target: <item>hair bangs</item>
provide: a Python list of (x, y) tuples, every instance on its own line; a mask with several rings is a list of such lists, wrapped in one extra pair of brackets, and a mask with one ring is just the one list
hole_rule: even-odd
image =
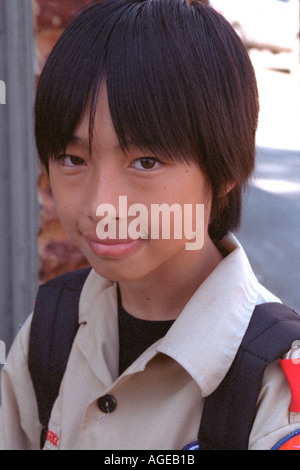
[[(227, 116), (223, 116), (225, 107), (220, 105), (224, 99), (222, 90), (218, 95), (215, 85), (211, 81), (211, 75), (220, 76), (220, 70), (208, 70), (213, 57), (212, 41), (209, 45), (212, 26), (217, 30), (215, 15), (210, 15), (208, 6), (196, 2), (192, 4), (185, 0), (161, 0), (141, 1), (107, 0), (100, 2), (96, 0), (82, 9), (81, 13), (64, 32), (51, 53), (41, 76), (37, 95), (36, 130), (38, 151), (42, 162), (46, 163), (49, 158), (66, 147), (76, 126), (86, 109), (90, 109), (90, 149), (92, 144), (92, 139), (99, 89), (105, 79), (111, 116), (120, 145), (126, 149), (128, 142), (159, 153), (172, 160), (195, 160), (205, 170), (205, 155), (220, 151), (215, 145), (214, 132), (215, 122), (211, 122), (210, 115), (216, 113), (223, 117), (223, 123), (231, 122)], [(202, 50), (195, 50), (196, 43)], [(217, 107), (212, 114), (212, 105)], [(230, 89), (226, 94), (231, 97)]]
[[(128, 2), (112, 28), (106, 51), (104, 66), (109, 105), (112, 119), (121, 148), (127, 149), (129, 143), (158, 153), (171, 160), (187, 161), (199, 151), (199, 147), (194, 145), (194, 130), (195, 120), (192, 115), (190, 87), (184, 77), (189, 68), (188, 64), (182, 65), (174, 43), (174, 29), (177, 24), (170, 24), (170, 13), (173, 9), (167, 0), (151, 2)], [(92, 134), (97, 106), (97, 96), (102, 83), (97, 73), (92, 88), (90, 107), (90, 138)], [(176, 4), (182, 9), (184, 2), (171, 0)]]
[(52, 50), (42, 71), (38, 84), (35, 103), (35, 132), (37, 148), (41, 162), (48, 168), (48, 158), (52, 158), (65, 149), (73, 135), (74, 131), (85, 111), (90, 107), (94, 109), (99, 86), (105, 78), (105, 65), (109, 40), (115, 21), (115, 15), (109, 14), (108, 10), (112, 8), (121, 15), (123, 11), (118, 8), (118, 4), (124, 4), (124, 2), (116, 0), (107, 6), (94, 2), (81, 10), (79, 15), (62, 34)]
[[(124, 17), (113, 32), (111, 39), (111, 45), (107, 59), (107, 86), (109, 103), (114, 126), (121, 145), (126, 145), (127, 140), (139, 146), (147, 148), (154, 152), (158, 152), (171, 159), (179, 158), (186, 159), (191, 141), (185, 131), (188, 115), (184, 111), (186, 105), (183, 101), (183, 95), (170, 86), (170, 76), (176, 81), (176, 73), (172, 59), (165, 53), (164, 48), (172, 49), (163, 30), (163, 24), (155, 20), (153, 13), (149, 11), (152, 5), (145, 2), (137, 8), (134, 20)], [(124, 48), (119, 46), (119, 41), (124, 44)]]

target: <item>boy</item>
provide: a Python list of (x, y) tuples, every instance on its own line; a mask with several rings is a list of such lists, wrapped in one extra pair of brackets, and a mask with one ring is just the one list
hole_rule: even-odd
[[(57, 212), (67, 233), (82, 251), (92, 267), (81, 293), (79, 309), (79, 325), (60, 390), (52, 411), (44, 449), (173, 449), (194, 448), (205, 400), (221, 383), (233, 362), (256, 305), (278, 300), (257, 282), (241, 247), (230, 232), (237, 229), (240, 220), (242, 192), (254, 168), (255, 138), (258, 110), (258, 98), (254, 73), (246, 51), (232, 29), (222, 17), (202, 3), (183, 0), (107, 0), (94, 3), (82, 12), (63, 34), (48, 59), (39, 82), (36, 100), (36, 139), (40, 160), (48, 169)], [(28, 369), (31, 316), (18, 335), (3, 372), (2, 442), (4, 448), (34, 449), (39, 447), (40, 432), (34, 390)], [(277, 360), (266, 368), (258, 400), (258, 405), (248, 444), (248, 449), (271, 449), (283, 438), (300, 430), (300, 413), (289, 412), (290, 389)], [(153, 218), (140, 218), (134, 234), (128, 232), (136, 214), (119, 206), (120, 197), (126, 197), (127, 208), (139, 204), (149, 215), (155, 204), (190, 206), (190, 230), (177, 238), (173, 230), (168, 238), (152, 236)], [(186, 243), (196, 237), (195, 226), (203, 231), (200, 249), (186, 249)], [(196, 207), (204, 207), (200, 228)], [(99, 224), (105, 214), (107, 208), (106, 231)]]

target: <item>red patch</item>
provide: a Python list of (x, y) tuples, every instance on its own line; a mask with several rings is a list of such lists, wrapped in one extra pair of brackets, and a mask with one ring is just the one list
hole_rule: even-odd
[(274, 450), (300, 450), (300, 430), (298, 430), (282, 439), (273, 449)]
[(53, 445), (55, 447), (57, 447), (58, 446), (59, 436), (58, 436), (53, 432), (49, 430), (47, 432), (46, 442), (47, 441)]
[(296, 361), (292, 359), (284, 359), (280, 360), (280, 364), (289, 384), (290, 389), (291, 393), (291, 400), (289, 410), (292, 412), (300, 412), (300, 364)]

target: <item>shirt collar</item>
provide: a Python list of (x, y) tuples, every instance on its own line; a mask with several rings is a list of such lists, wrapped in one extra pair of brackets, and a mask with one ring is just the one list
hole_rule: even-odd
[[(144, 365), (158, 352), (168, 355), (185, 368), (201, 389), (202, 395), (206, 396), (213, 392), (224, 378), (232, 363), (247, 328), (258, 297), (258, 282), (253, 273), (246, 255), (240, 244), (233, 235), (229, 235), (220, 244), (222, 249), (227, 255), (204, 282), (200, 286), (185, 307), (164, 338), (156, 343), (145, 354), (144, 361), (139, 362)], [(84, 286), (80, 300), (79, 315), (79, 322), (83, 323), (89, 321), (100, 333), (107, 329), (112, 332), (109, 336), (113, 344), (109, 345), (106, 336), (105, 341), (110, 354), (105, 357), (114, 356), (113, 362), (117, 362), (118, 349), (117, 306), (116, 284), (100, 277), (92, 270)], [(107, 323), (107, 328), (99, 325), (100, 321)], [(100, 310), (102, 315), (96, 315)], [(113, 376), (116, 380), (116, 371)]]
[(233, 235), (229, 235), (221, 243), (222, 250), (226, 251), (227, 255), (218, 265), (208, 278), (203, 282), (189, 301), (174, 324), (158, 347), (159, 351), (169, 355), (184, 367), (198, 384), (202, 391), (202, 395), (206, 396), (213, 392), (224, 378), (232, 363), (247, 328), (258, 297), (258, 281), (254, 275), (246, 255), (240, 244)]

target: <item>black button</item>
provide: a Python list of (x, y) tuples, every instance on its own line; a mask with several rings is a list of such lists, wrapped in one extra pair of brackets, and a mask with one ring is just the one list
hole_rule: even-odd
[(98, 406), (101, 411), (105, 413), (110, 413), (115, 410), (115, 409), (117, 405), (116, 399), (111, 395), (104, 395), (98, 399)]

